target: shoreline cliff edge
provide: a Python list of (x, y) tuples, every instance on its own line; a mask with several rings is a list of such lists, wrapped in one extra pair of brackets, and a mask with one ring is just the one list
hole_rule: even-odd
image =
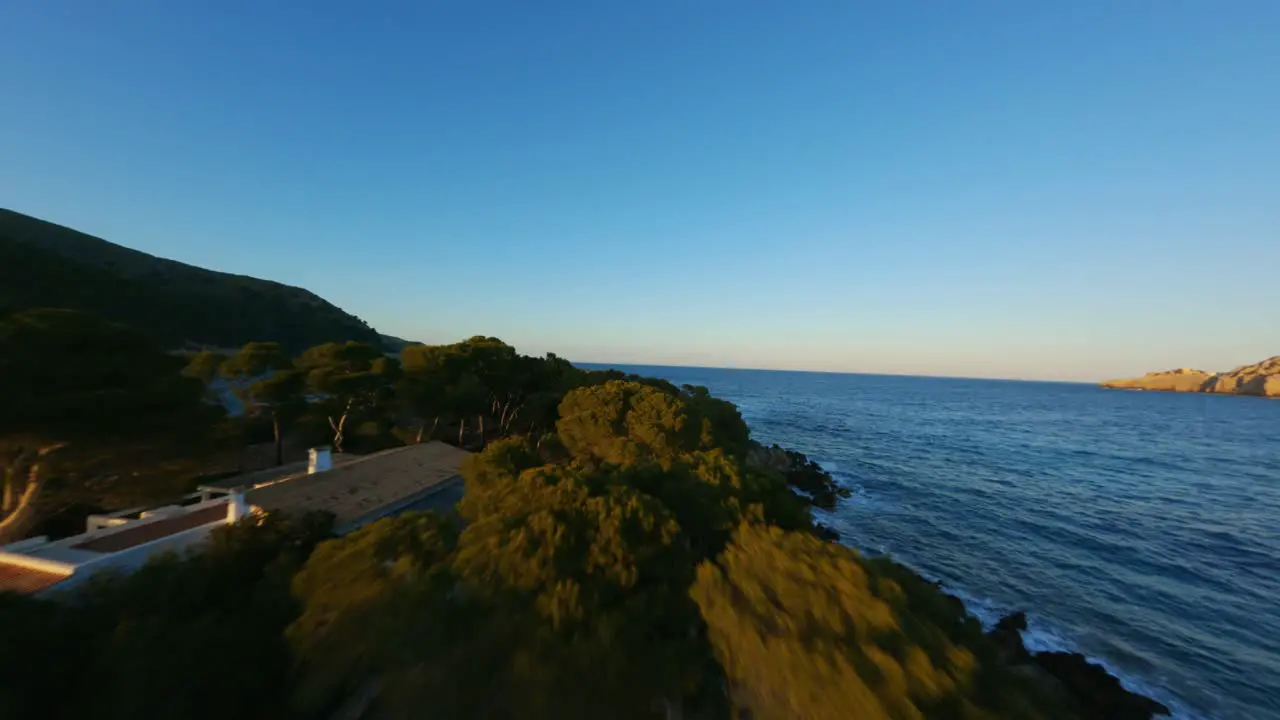
[(1214, 373), (1196, 369), (1182, 368), (1164, 371), (1150, 372), (1138, 378), (1116, 379), (1101, 383), (1102, 388), (1155, 391), (1223, 394), (1275, 398), (1280, 397), (1280, 354), (1257, 363), (1238, 367), (1231, 371)]

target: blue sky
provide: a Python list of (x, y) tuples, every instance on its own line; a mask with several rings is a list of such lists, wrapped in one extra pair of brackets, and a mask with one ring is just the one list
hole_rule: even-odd
[(669, 2), (279, 3), (122, 0), (118, 2), (15, 2), (0, 7), (0, 204), (166, 257), (308, 287), (388, 333), (435, 343), (488, 333), (535, 354), (551, 350), (575, 360), (1087, 380), (1179, 365), (1222, 369), (1280, 353), (1280, 2), (1266, 1), (916, 2)]

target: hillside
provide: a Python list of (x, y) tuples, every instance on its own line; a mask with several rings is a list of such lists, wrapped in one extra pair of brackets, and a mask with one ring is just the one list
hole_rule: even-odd
[(195, 346), (235, 347), (254, 340), (276, 340), (295, 350), (325, 342), (353, 340), (378, 344), (381, 336), (364, 322), (307, 290), (266, 280), (209, 270), (154, 256), (42, 220), (0, 208), (0, 308), (62, 307), (86, 311), (133, 326), (172, 347)]
[(1242, 366), (1230, 371), (1221, 373), (1211, 373), (1199, 370), (1181, 369), (1149, 373), (1139, 378), (1113, 380), (1102, 383), (1105, 388), (1185, 392), (1198, 392), (1247, 395), (1269, 397), (1280, 397), (1280, 356), (1275, 356), (1255, 364)]

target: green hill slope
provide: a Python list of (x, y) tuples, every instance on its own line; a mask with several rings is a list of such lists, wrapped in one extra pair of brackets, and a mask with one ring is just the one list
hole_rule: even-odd
[(261, 279), (213, 271), (157, 257), (16, 212), (0, 209), (0, 308), (61, 307), (85, 311), (134, 326), (172, 347), (197, 346), (236, 347), (253, 340), (276, 341), (296, 350), (329, 341), (352, 340), (380, 344), (380, 335), (357, 317), (349, 314), (307, 290)]

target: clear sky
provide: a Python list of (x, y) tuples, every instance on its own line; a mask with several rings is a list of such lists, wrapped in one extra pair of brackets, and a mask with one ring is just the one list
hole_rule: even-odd
[(1280, 3), (1275, 0), (1007, 2), (723, 2), (718, 0), (549, 2), (344, 2), (15, 0), (0, 6), (0, 204), (165, 257), (306, 286), (390, 334), (434, 343), (493, 334), (532, 354), (551, 350), (575, 360), (1094, 380), (1180, 365), (1223, 369), (1280, 353)]

